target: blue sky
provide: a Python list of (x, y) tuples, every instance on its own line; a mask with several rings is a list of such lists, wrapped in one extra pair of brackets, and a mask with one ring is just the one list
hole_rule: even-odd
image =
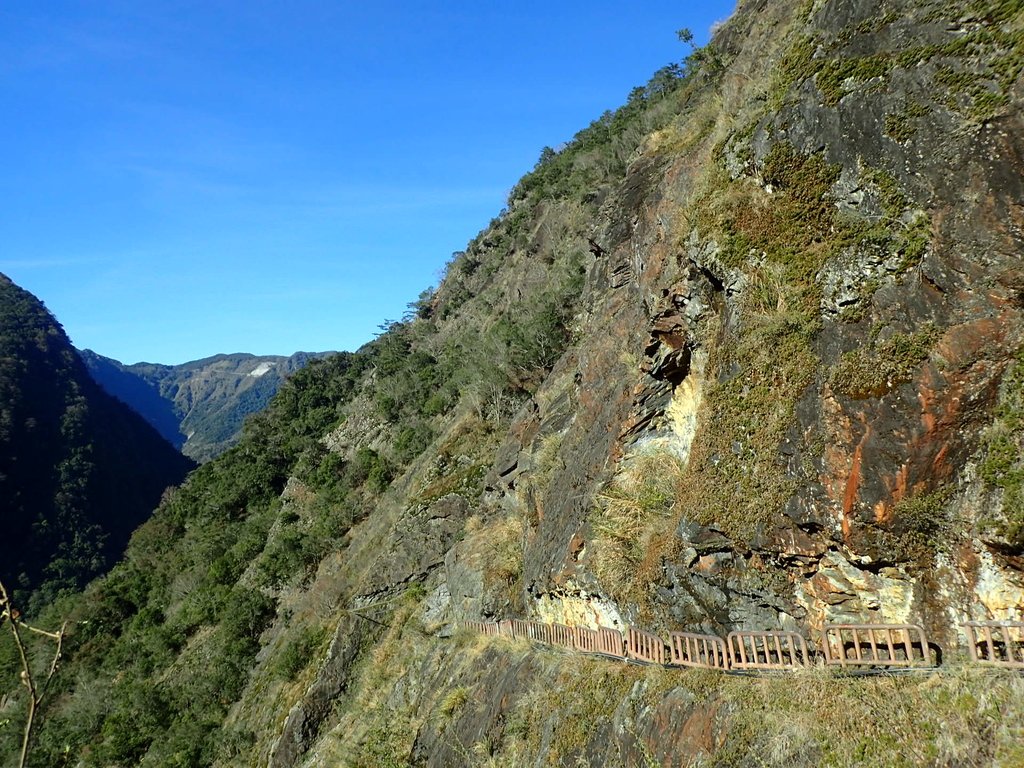
[(76, 345), (124, 361), (178, 363), (222, 352), (269, 354), (357, 348), (437, 280), (445, 263), (499, 212), (515, 181), (533, 166), (543, 146), (566, 141), (662, 66), (686, 55), (674, 32), (685, 25), (704, 43), (712, 23), (729, 15), (734, 4), (725, 0), (693, 4), (655, 0), (630, 6), (605, 0), (501, 3), (454, 1), (308, 2), (93, 0), (86, 2), (9, 3), (0, 9), (0, 93), (6, 116), (0, 123), (0, 270), (48, 304)]

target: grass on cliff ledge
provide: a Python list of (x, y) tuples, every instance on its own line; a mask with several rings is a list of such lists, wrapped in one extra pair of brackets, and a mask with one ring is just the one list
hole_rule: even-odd
[(320, 748), (328, 765), (359, 765), (395, 768), (408, 765), (416, 732), (422, 720), (410, 705), (398, 707), (390, 698), (400, 679), (409, 674), (413, 658), (419, 653), (422, 630), (418, 615), (423, 595), (418, 585), (409, 589), (395, 601), (387, 629), (377, 642), (363, 651), (350, 687), (335, 704), (336, 715), (333, 726)]
[[(879, 6), (879, 13), (829, 40), (807, 35), (799, 36), (783, 60), (770, 94), (773, 107), (781, 104), (793, 85), (812, 77), (825, 106), (837, 107), (844, 98), (871, 89), (893, 89), (891, 81), (897, 72), (914, 70), (932, 75), (931, 104), (911, 100), (902, 111), (885, 116), (886, 135), (901, 144), (911, 139), (921, 121), (938, 105), (958, 114), (971, 123), (982, 124), (1005, 112), (1010, 105), (1012, 88), (1024, 66), (1024, 39), (1019, 32), (1024, 8), (1018, 0), (978, 0), (970, 2), (923, 3), (911, 12), (923, 29), (940, 21), (960, 31), (940, 43), (922, 37), (906, 39), (899, 48), (863, 54), (844, 55), (854, 36), (899, 25), (901, 34), (906, 34), (909, 18)], [(974, 24), (962, 25), (966, 15)]]
[(720, 768), (742, 765), (792, 768), (874, 766), (1014, 766), (1024, 764), (1024, 679), (1011, 672), (956, 666), (925, 676), (839, 677), (823, 667), (787, 676), (756, 678), (725, 676), (711, 671), (629, 667), (608, 661), (581, 659), (569, 665), (561, 661), (549, 680), (539, 681), (533, 692), (517, 702), (507, 725), (514, 738), (493, 756), (495, 765), (586, 765), (587, 746), (611, 740), (634, 743), (649, 765), (666, 745), (649, 734), (657, 732), (658, 705), (668, 693), (682, 689), (697, 719), (710, 718), (712, 753), (701, 753), (702, 736), (694, 731), (692, 741), (677, 742), (698, 765)]
[(689, 459), (689, 470), (678, 488), (676, 513), (704, 525), (712, 525), (740, 540), (750, 540), (760, 527), (770, 522), (792, 492), (792, 484), (778, 464), (778, 448), (792, 422), (796, 401), (813, 380), (818, 361), (811, 344), (819, 325), (820, 288), (814, 278), (837, 245), (836, 211), (830, 191), (839, 171), (819, 157), (800, 155), (789, 144), (779, 143), (764, 158), (762, 173), (771, 195), (751, 178), (729, 181), (722, 171), (709, 173), (706, 192), (694, 201), (697, 234), (719, 244), (719, 259), (725, 268), (742, 270), (747, 279), (740, 300), (740, 317), (706, 327), (701, 342), (708, 350), (708, 376), (702, 416)]
[(498, 514), (485, 521), (475, 514), (466, 521), (460, 559), (476, 559), (480, 564), (483, 594), (499, 605), (503, 603), (508, 614), (521, 616), (524, 612), (522, 578), (524, 562), (524, 540), (527, 530), (526, 520), (518, 514)]
[(1024, 443), (1024, 350), (1019, 350), (1003, 379), (998, 407), (993, 421), (984, 434), (982, 444), (982, 458), (978, 473), (988, 489), (1001, 493), (1000, 502), (979, 524), (983, 531), (995, 534), (1017, 551), (1024, 551), (1024, 461), (1022, 447)]
[[(821, 270), (828, 262), (856, 249), (882, 250), (899, 261), (896, 279), (924, 256), (929, 240), (927, 217), (918, 215), (905, 224), (913, 204), (893, 176), (869, 167), (862, 168), (862, 185), (878, 198), (885, 216), (877, 221), (839, 211), (833, 189), (840, 171), (818, 154), (803, 154), (785, 142), (777, 142), (760, 162), (759, 177), (731, 179), (722, 167), (709, 170), (689, 207), (692, 229), (703, 242), (716, 244), (719, 265), (740, 278), (736, 297), (739, 313), (722, 313), (704, 327), (699, 343), (708, 350), (707, 378), (702, 415), (676, 505), (678, 516), (718, 529), (738, 542), (749, 542), (773, 526), (800, 479), (790, 474), (779, 451), (795, 422), (796, 404), (817, 379), (821, 365), (813, 344), (821, 323), (822, 291)], [(876, 395), (908, 377), (928, 354), (937, 334), (932, 329), (883, 342), (870, 359), (847, 358), (835, 374), (836, 384), (863, 396)], [(871, 367), (883, 354), (892, 356), (891, 366)], [(870, 309), (871, 294), (861, 297), (861, 315)]]
[(630, 590), (636, 580), (634, 574), (652, 551), (660, 550), (660, 543), (670, 540), (670, 531), (675, 522), (673, 512), (676, 495), (684, 473), (684, 464), (678, 457), (664, 450), (632, 457), (625, 466), (597, 497), (597, 504), (590, 518), (594, 550), (591, 568), (608, 593), (618, 600), (631, 601)]
[(936, 765), (957, 766), (1024, 765), (1024, 681), (1015, 673), (960, 665), (926, 676), (847, 678), (833, 676), (828, 670), (818, 669), (788, 677), (759, 679), (723, 678), (721, 692), (731, 711), (724, 742), (706, 765), (723, 767), (741, 764), (756, 754), (770, 766), (903, 766)]
[(929, 324), (911, 334), (894, 333), (883, 341), (870, 340), (868, 346), (844, 354), (839, 363), (832, 371), (830, 383), (835, 392), (857, 399), (880, 396), (912, 378), (922, 362), (927, 359), (940, 335), (940, 330)]

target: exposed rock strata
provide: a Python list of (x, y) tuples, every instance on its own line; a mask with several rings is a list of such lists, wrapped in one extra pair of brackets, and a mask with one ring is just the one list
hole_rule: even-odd
[[(984, 7), (838, 0), (799, 4), (746, 1), (714, 42), (718, 62), (692, 81), (691, 113), (647, 141), (616, 188), (593, 193), (602, 207), (578, 245), (590, 255), (573, 341), (517, 410), (491, 459), (482, 494), (400, 502), (392, 523), (353, 536), (377, 537), (382, 553), (351, 593), (375, 600), (421, 583), (426, 593), (420, 621), (444, 642), (423, 645), (389, 688), (387, 705), (416, 723), (408, 752), (415, 765), (469, 764), (488, 750), (512, 764), (537, 764), (556, 753), (591, 764), (689, 764), (722, 748), (737, 713), (735, 701), (635, 680), (614, 695), (614, 714), (559, 753), (559, 712), (542, 719), (527, 754), (509, 750), (512, 714), (564, 678), (522, 649), (461, 652), (449, 645), (460, 620), (528, 614), (549, 621), (703, 631), (792, 629), (814, 640), (824, 623), (833, 622), (918, 622), (955, 657), (964, 619), (1019, 619), (1024, 611), (1023, 553), (1007, 522), (1006, 492), (979, 478), (988, 443), (1023, 343), (1021, 87), (1014, 82), (1003, 107), (987, 115), (949, 72), (981, 77), (991, 94), (1002, 87), (986, 74), (991, 61), (1008, 53), (998, 41), (961, 49), (956, 42), (984, 28)], [(597, 566), (610, 524), (602, 518), (602, 495), (649, 456), (668, 456), (681, 477), (678, 497), (660, 520), (640, 520), (647, 551), (629, 553), (616, 578)], [(328, 663), (289, 720), (272, 765), (294, 765), (301, 754), (331, 754), (326, 729), (343, 727), (320, 707), (320, 690), (342, 692), (346, 674)], [(496, 580), (495, 551), (482, 544), (501, 519), (512, 520), (522, 571)], [(354, 412), (331, 447), (344, 452), (375, 431)], [(805, 744), (799, 754), (811, 764), (821, 755)], [(467, 283), (482, 288), (485, 278), (468, 269)], [(456, 291), (442, 284), (439, 305)], [(532, 280), (527, 269), (508, 290)]]

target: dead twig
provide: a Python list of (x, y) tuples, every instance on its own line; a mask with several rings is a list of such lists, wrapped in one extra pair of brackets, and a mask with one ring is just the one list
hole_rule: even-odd
[[(55, 632), (45, 630), (34, 627), (22, 621), (20, 612), (13, 606), (5, 586), (0, 581), (0, 623), (7, 619), (19, 654), (21, 665), (20, 681), (28, 693), (28, 712), (22, 740), (22, 746), (18, 766), (23, 768), (26, 764), (38, 710), (57, 671), (62, 654), (63, 643), (68, 623), (64, 622), (59, 630)], [(33, 674), (25, 642), (21, 634), (22, 629), (47, 638), (55, 642), (55, 650), (45, 678), (39, 682)]]

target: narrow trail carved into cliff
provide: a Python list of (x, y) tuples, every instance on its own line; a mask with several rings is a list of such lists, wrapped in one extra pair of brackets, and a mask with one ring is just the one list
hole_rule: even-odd
[[(576, 652), (639, 664), (678, 668), (714, 669), (727, 674), (750, 676), (773, 675), (807, 669), (822, 663), (840, 674), (856, 676), (931, 673), (943, 666), (943, 648), (929, 641), (923, 627), (913, 624), (827, 624), (822, 627), (820, 649), (810, 649), (800, 633), (784, 631), (733, 631), (724, 640), (718, 636), (684, 632), (669, 632), (668, 643), (660, 636), (630, 627), (622, 631), (606, 627), (590, 628), (553, 623), (508, 619), (496, 622), (465, 621), (463, 627), (487, 636), (526, 640)], [(967, 638), (970, 663), (1024, 671), (1024, 622), (989, 622), (967, 622), (961, 626)]]

